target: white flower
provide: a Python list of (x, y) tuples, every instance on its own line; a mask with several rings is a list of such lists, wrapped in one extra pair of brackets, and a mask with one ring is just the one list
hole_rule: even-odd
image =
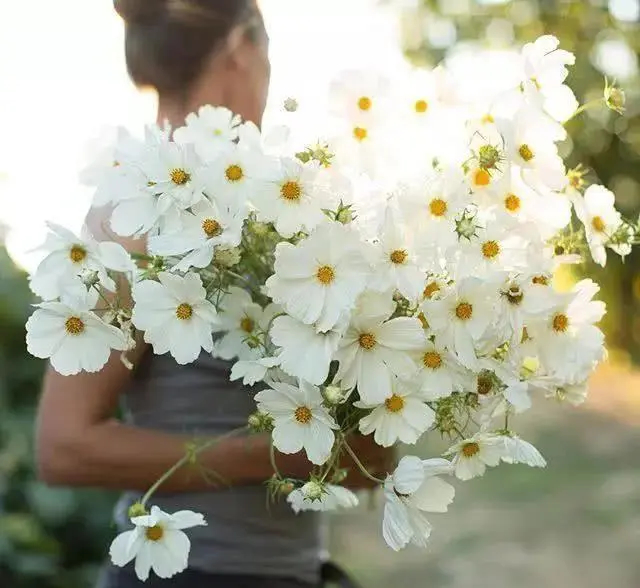
[(358, 497), (350, 490), (341, 486), (330, 484), (326, 484), (322, 485), (319, 497), (314, 497), (312, 492), (310, 496), (307, 489), (308, 483), (301, 488), (293, 490), (287, 497), (287, 501), (296, 513), (307, 511), (327, 511), (336, 510), (340, 508), (352, 508), (357, 506), (359, 502)]
[(505, 452), (501, 459), (505, 462), (512, 464), (524, 464), (533, 467), (546, 467), (546, 461), (536, 448), (531, 444), (523, 440), (516, 436), (505, 436), (503, 439), (505, 446)]
[(267, 357), (247, 360), (242, 360), (235, 362), (231, 369), (230, 380), (235, 381), (241, 379), (244, 386), (252, 386), (259, 381), (263, 381), (271, 369), (279, 365), (280, 361), (279, 357)]
[(240, 116), (233, 113), (225, 107), (216, 107), (209, 105), (200, 106), (198, 113), (191, 113), (185, 118), (186, 126), (175, 129), (174, 134), (174, 140), (178, 143), (192, 143), (200, 157), (207, 161), (214, 159), (220, 152), (224, 148), (238, 137), (238, 126), (241, 121)]
[(256, 339), (263, 334), (270, 320), (278, 310), (272, 304), (264, 309), (252, 300), (251, 295), (243, 289), (236, 287), (230, 287), (221, 299), (214, 332), (224, 332), (223, 337), (214, 344), (214, 356), (227, 360), (237, 357), (242, 360), (253, 359), (259, 352), (256, 348)]
[(402, 317), (386, 320), (388, 314), (372, 314), (354, 314), (352, 321), (341, 342), (335, 358), (340, 363), (335, 380), (341, 382), (343, 387), (352, 388), (357, 385), (359, 394), (362, 401), (373, 405), (381, 403), (393, 395), (393, 375), (409, 380), (418, 370), (413, 358), (415, 352), (423, 348), (425, 343), (425, 335), (419, 320), (414, 318)]
[(483, 335), (494, 318), (493, 313), (493, 300), (486, 284), (479, 278), (470, 277), (457, 282), (439, 298), (424, 300), (421, 309), (430, 327), (437, 335), (440, 342), (450, 349), (454, 350), (464, 366), (472, 368), (477, 364), (475, 345)]
[(127, 348), (127, 339), (124, 333), (115, 327), (104, 322), (91, 310), (97, 301), (98, 294), (93, 290), (87, 293), (80, 291), (78, 296), (66, 298), (64, 302), (46, 302), (39, 304), (37, 309), (29, 318), (26, 324), (26, 334), (27, 350), (34, 356), (45, 359), (49, 358), (54, 369), (63, 375), (75, 374), (83, 370), (89, 372), (97, 372), (107, 363), (112, 349), (123, 351)]
[(115, 291), (116, 285), (106, 270), (113, 270), (121, 272), (131, 272), (135, 270), (135, 265), (124, 248), (115, 242), (96, 242), (84, 227), (81, 239), (63, 226), (52, 223), (46, 223), (49, 230), (45, 243), (40, 247), (49, 253), (38, 266), (30, 281), (32, 291), (45, 300), (49, 300), (60, 297), (75, 282), (77, 277), (89, 271), (95, 271), (101, 284), (108, 290)]
[(157, 275), (160, 281), (144, 280), (134, 285), (132, 293), (135, 304), (132, 316), (132, 323), (139, 329), (145, 331), (144, 338), (146, 342), (152, 344), (156, 354), (171, 353), (178, 363), (185, 364), (196, 360), (202, 349), (211, 352), (213, 348), (212, 327), (216, 319), (216, 309), (206, 298), (206, 293), (199, 275), (192, 272), (183, 277), (163, 271)]
[(259, 178), (265, 174), (265, 168), (269, 167), (261, 153), (255, 149), (244, 149), (232, 143), (219, 154), (208, 166), (203, 175), (205, 182), (205, 193), (212, 200), (222, 197), (228, 202), (237, 202), (239, 208), (243, 208), (252, 196), (259, 185)]
[(362, 401), (355, 402), (354, 406), (365, 409), (373, 409), (369, 414), (361, 419), (359, 423), (359, 429), (362, 434), (367, 435), (374, 433), (374, 441), (384, 447), (390, 447), (399, 440), (406, 444), (414, 444), (431, 426), (435, 419), (435, 413), (424, 401), (419, 393), (394, 381), (392, 394), (381, 403), (373, 403)]
[(291, 315), (307, 324), (316, 323), (318, 330), (325, 331), (334, 327), (343, 314), (350, 311), (357, 297), (364, 289), (369, 271), (369, 265), (364, 255), (364, 250), (355, 233), (348, 227), (340, 223), (326, 222), (321, 225), (306, 239), (295, 246), (283, 241), (276, 246), (275, 274), (266, 281), (267, 294)]
[(467, 480), (484, 474), (487, 466), (493, 467), (497, 466), (505, 454), (505, 445), (502, 437), (483, 433), (478, 433), (472, 437), (461, 441), (453, 445), (446, 453), (446, 455), (454, 455), (452, 462), (456, 476), (461, 480)]
[(273, 222), (276, 229), (283, 237), (288, 238), (300, 231), (311, 232), (325, 217), (322, 210), (330, 207), (331, 200), (326, 186), (324, 186), (318, 166), (314, 163), (304, 165), (295, 159), (281, 158), (278, 170), (269, 178), (264, 181), (259, 189), (252, 196), (252, 202), (257, 208), (257, 217), (259, 221)]
[(576, 200), (575, 207), (576, 213), (584, 226), (587, 239), (592, 256), (595, 262), (602, 266), (606, 265), (606, 254), (605, 245), (622, 223), (621, 215), (615, 208), (615, 196), (611, 191), (600, 185), (592, 185), (585, 191), (583, 200)]
[(271, 415), (274, 420), (274, 428), (272, 434), (274, 446), (281, 452), (287, 454), (297, 453), (304, 448), (310, 461), (318, 466), (324, 464), (330, 457), (335, 438), (333, 430), (339, 427), (323, 406), (323, 398), (318, 388), (301, 380), (298, 387), (280, 382), (272, 382), (271, 387), (256, 394), (255, 399), (261, 412)]
[(373, 117), (378, 118), (383, 114), (388, 95), (389, 81), (384, 77), (375, 72), (359, 70), (343, 71), (331, 84), (329, 92), (330, 109), (332, 113), (341, 118), (346, 118), (350, 121), (360, 121), (369, 119)]
[(173, 256), (188, 253), (175, 267), (178, 271), (186, 271), (192, 266), (200, 268), (205, 267), (210, 264), (217, 246), (235, 247), (240, 245), (245, 215), (234, 206), (218, 201), (203, 200), (192, 207), (189, 212), (182, 215), (182, 226), (179, 231), (150, 237), (148, 247), (150, 253), (163, 256)]
[(418, 265), (417, 260), (412, 250), (412, 245), (409, 241), (407, 229), (402, 226), (390, 207), (388, 208), (380, 237), (376, 249), (375, 271), (372, 275), (371, 287), (377, 290), (384, 291), (391, 289), (396, 289), (406, 298), (410, 300), (417, 300), (424, 287), (424, 274)]
[(419, 366), (419, 370), (415, 378), (415, 382), (421, 394), (422, 398), (431, 401), (450, 396), (455, 391), (462, 391), (467, 380), (465, 368), (459, 363), (455, 355), (439, 344), (436, 338), (436, 341), (427, 341), (417, 356), (417, 362)]
[(289, 316), (280, 316), (274, 320), (269, 334), (273, 343), (280, 348), (278, 355), (282, 369), (291, 375), (302, 379), (316, 385), (323, 384), (328, 376), (331, 361), (340, 341), (341, 335), (339, 331), (332, 330), (324, 332), (318, 332), (314, 326), (303, 323)]
[(452, 470), (451, 463), (443, 459), (421, 460), (414, 456), (405, 456), (400, 462), (393, 475), (388, 476), (384, 486), (385, 502), (383, 522), (383, 536), (388, 545), (397, 552), (410, 542), (424, 548), (431, 532), (431, 526), (422, 513), (427, 512), (446, 512), (456, 493), (453, 487), (439, 478), (439, 475), (450, 474)]
[(152, 506), (150, 514), (131, 518), (131, 522), (135, 525), (134, 529), (122, 533), (115, 538), (110, 547), (110, 556), (114, 565), (124, 567), (135, 558), (135, 571), (138, 578), (143, 581), (147, 580), (152, 569), (159, 578), (170, 578), (186, 569), (188, 565), (188, 557), (190, 549), (190, 542), (183, 530), (197, 526), (205, 526), (206, 523), (202, 515), (191, 511), (180, 511), (170, 514), (162, 511), (156, 506)]

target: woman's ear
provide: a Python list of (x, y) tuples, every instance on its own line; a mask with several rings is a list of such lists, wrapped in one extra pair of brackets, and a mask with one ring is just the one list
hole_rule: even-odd
[(246, 50), (247, 39), (245, 26), (238, 25), (231, 30), (227, 38), (223, 52), (225, 59), (230, 61), (230, 65), (235, 69), (246, 70), (249, 64), (251, 57)]

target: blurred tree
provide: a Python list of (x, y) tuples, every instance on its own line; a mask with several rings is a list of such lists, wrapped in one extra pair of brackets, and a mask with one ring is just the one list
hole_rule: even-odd
[(0, 586), (9, 588), (85, 588), (91, 585), (97, 567), (103, 559), (112, 533), (110, 529), (112, 495), (104, 492), (49, 488), (38, 482), (34, 471), (33, 440), (35, 413), (44, 363), (28, 355), (25, 346), (25, 322), (31, 311), (32, 296), (28, 287), (26, 275), (15, 267), (0, 244)]
[[(530, 41), (543, 34), (553, 34), (559, 38), (562, 47), (576, 54), (576, 64), (571, 70), (569, 83), (582, 103), (602, 96), (605, 76), (616, 78), (627, 94), (627, 112), (620, 116), (606, 109), (592, 110), (569, 122), (568, 129), (571, 138), (563, 148), (564, 153), (570, 152), (567, 162), (572, 167), (581, 162), (589, 169), (587, 181), (605, 183), (615, 192), (618, 207), (624, 215), (635, 219), (640, 211), (640, 79), (638, 71), (638, 56), (640, 49), (640, 2), (635, 0), (480, 0), (392, 0), (403, 7), (403, 35), (406, 54), (416, 64), (433, 66), (461, 47), (476, 46), (493, 49), (507, 48)], [(636, 251), (623, 263), (613, 259), (605, 270), (589, 265), (589, 272), (603, 287), (602, 297), (607, 301), (609, 309), (605, 324), (609, 345), (625, 352), (623, 356), (640, 363), (640, 252)]]

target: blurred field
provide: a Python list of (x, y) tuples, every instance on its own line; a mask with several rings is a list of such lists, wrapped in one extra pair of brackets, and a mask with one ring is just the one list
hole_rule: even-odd
[(471, 588), (603, 588), (634, 588), (640, 586), (640, 432), (640, 374), (604, 366), (594, 379), (589, 402), (582, 408), (562, 407), (551, 401), (519, 418), (521, 435), (536, 445), (549, 462), (547, 470), (530, 469), (524, 466), (503, 466), (481, 479), (458, 485), (456, 499), (448, 515), (431, 515), (434, 528), (430, 549), (426, 552), (411, 547), (397, 555), (386, 548), (380, 535), (381, 512), (362, 506), (356, 515), (333, 519), (331, 533), (332, 551), (336, 559), (352, 571), (366, 588), (388, 587)]

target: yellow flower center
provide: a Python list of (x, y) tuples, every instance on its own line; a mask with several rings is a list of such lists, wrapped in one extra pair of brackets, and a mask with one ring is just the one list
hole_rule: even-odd
[(177, 185), (183, 185), (189, 182), (191, 178), (191, 176), (188, 172), (181, 168), (176, 168), (170, 171), (170, 178), (173, 183)]
[(433, 297), (433, 295), (440, 291), (440, 287), (437, 282), (433, 281), (426, 286), (423, 292), (423, 297), (429, 299)]
[(296, 409), (294, 414), (297, 421), (302, 424), (306, 424), (310, 422), (312, 418), (312, 412), (307, 406), (301, 406)]
[(547, 277), (543, 275), (537, 275), (532, 278), (532, 284), (547, 286), (549, 283), (549, 281)]
[(407, 250), (395, 250), (389, 254), (390, 259), (392, 263), (400, 265), (405, 263), (407, 259), (408, 255)]
[(233, 164), (228, 167), (225, 172), (225, 175), (228, 181), (233, 182), (237, 182), (243, 179), (244, 175), (243, 169), (237, 164)]
[(464, 457), (469, 458), (473, 457), (480, 452), (480, 448), (478, 443), (474, 442), (470, 442), (463, 445), (462, 450)]
[(316, 277), (319, 282), (324, 285), (329, 285), (334, 281), (335, 277), (335, 272), (333, 268), (327, 264), (323, 266), (319, 267), (316, 273)]
[(530, 147), (526, 144), (523, 144), (519, 147), (518, 152), (520, 156), (525, 162), (529, 162), (530, 161), (534, 158), (534, 154)]
[(448, 207), (446, 201), (440, 198), (434, 198), (429, 204), (429, 208), (430, 212), (433, 216), (440, 217), (444, 216), (446, 214)]
[(488, 171), (480, 168), (475, 171), (473, 175), (473, 183), (477, 186), (483, 187), (488, 186), (491, 182), (491, 177)]
[(520, 305), (524, 297), (522, 290), (516, 285), (512, 285), (505, 293), (507, 300), (513, 305)]
[(404, 408), (405, 402), (403, 398), (395, 394), (386, 399), (385, 402), (386, 409), (390, 412), (395, 413), (400, 412)]
[(486, 113), (488, 114), (483, 115), (481, 119), (481, 121), (483, 124), (487, 124), (494, 123), (495, 121), (494, 117), (490, 114)]
[(466, 302), (460, 302), (457, 306), (455, 310), (456, 317), (461, 320), (464, 321), (471, 319), (473, 314), (473, 307), (470, 303)]
[(148, 527), (145, 532), (146, 538), (150, 541), (156, 542), (161, 540), (164, 535), (164, 531), (163, 527), (159, 525), (156, 525), (152, 527)]
[(120, 166), (120, 162), (116, 160), (115, 159), (112, 163), (112, 167), (118, 167)]
[(478, 395), (486, 395), (490, 393), (493, 387), (493, 383), (491, 378), (486, 375), (479, 375), (477, 381), (477, 391), (476, 389)]
[(482, 244), (482, 255), (487, 259), (493, 259), (500, 254), (500, 245), (495, 241), (491, 240)]
[(420, 99), (415, 102), (414, 108), (417, 114), (422, 114), (428, 111), (429, 106), (427, 101), (423, 99)]
[(362, 333), (359, 337), (359, 343), (360, 347), (366, 350), (370, 350), (374, 348), (377, 343), (376, 339), (374, 335), (370, 333)]
[(73, 245), (69, 252), (69, 256), (73, 263), (80, 263), (86, 258), (87, 254), (86, 249), (80, 245)]
[(424, 366), (430, 369), (436, 370), (442, 366), (442, 358), (440, 354), (434, 351), (429, 351), (424, 354), (423, 358), (423, 362)]
[(591, 224), (593, 229), (597, 232), (601, 233), (605, 232), (606, 226), (605, 222), (604, 221), (601, 216), (594, 216), (592, 219)]
[(78, 317), (72, 316), (66, 320), (65, 325), (65, 329), (68, 334), (74, 335), (78, 335), (85, 331), (85, 327), (84, 322)]
[(280, 192), (283, 199), (290, 202), (299, 200), (302, 192), (300, 184), (296, 181), (290, 180), (282, 184)]
[(222, 130), (218, 128), (217, 128), (213, 130), (214, 137), (215, 136), (221, 136), (222, 134)]
[(219, 222), (214, 219), (208, 218), (202, 221), (202, 228), (207, 237), (211, 238), (220, 235), (222, 232), (222, 228)]
[(517, 212), (521, 207), (521, 202), (520, 198), (516, 195), (510, 192), (505, 199), (504, 204), (506, 209), (510, 212)]
[(358, 101), (358, 108), (363, 111), (367, 111), (371, 109), (372, 105), (372, 99), (366, 96), (362, 96)]
[(192, 317), (193, 313), (193, 307), (187, 303), (182, 303), (177, 307), (176, 312), (176, 317), (181, 320), (188, 320)]
[(560, 333), (564, 333), (568, 329), (569, 323), (569, 319), (564, 313), (558, 313), (554, 315), (552, 322), (552, 327), (554, 331)]
[(366, 128), (360, 127), (355, 127), (353, 130), (353, 135), (355, 139), (361, 142), (365, 140), (368, 136), (368, 132)]
[(240, 322), (240, 326), (241, 330), (247, 333), (249, 333), (253, 332), (255, 326), (255, 322), (250, 318), (248, 317), (244, 317)]

